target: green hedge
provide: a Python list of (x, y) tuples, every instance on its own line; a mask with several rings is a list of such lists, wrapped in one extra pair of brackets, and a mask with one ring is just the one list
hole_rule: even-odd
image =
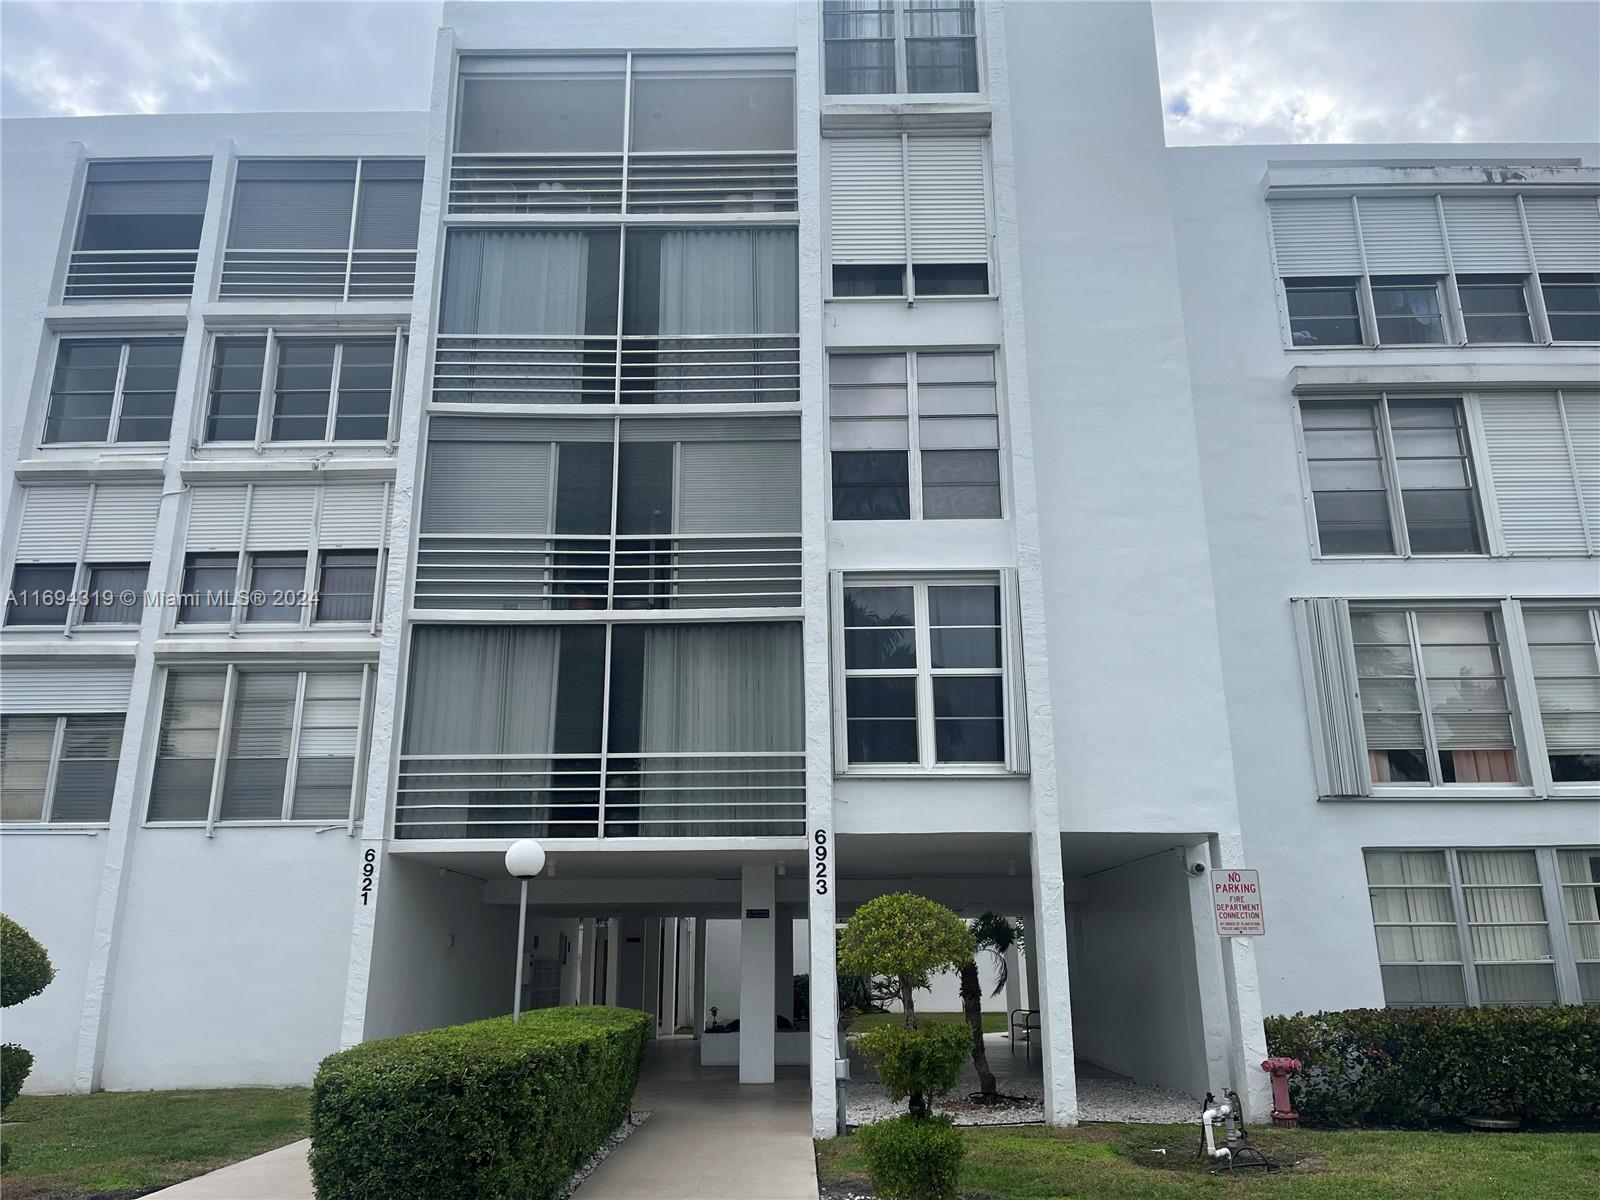
[(476, 1200), (500, 1197), (535, 1200), (556, 1195), (571, 1174), (627, 1116), (647, 1045), (651, 1018), (640, 1011), (594, 1007), (571, 1007), (528, 1012), (519, 1025), (504, 1017), (368, 1043), (328, 1056), (317, 1071), (311, 1100), (311, 1168), (318, 1200), (364, 1200), (424, 1196), (434, 1200)]
[(1270, 1054), (1300, 1059), (1306, 1071), (1290, 1079), (1291, 1101), (1306, 1125), (1422, 1127), (1469, 1115), (1512, 1116), (1543, 1124), (1600, 1120), (1600, 1006), (1524, 1008), (1438, 1009), (1365, 1009), (1267, 1018), (1265, 1025)]
[(884, 1200), (954, 1200), (966, 1146), (950, 1115), (919, 1117), (905, 1115), (861, 1127), (857, 1132), (876, 1194)]

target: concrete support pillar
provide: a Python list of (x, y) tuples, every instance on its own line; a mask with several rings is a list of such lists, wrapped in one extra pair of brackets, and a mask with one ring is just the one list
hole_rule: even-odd
[(661, 947), (663, 924), (662, 918), (647, 918), (642, 923), (642, 950), (640, 976), (641, 1008), (653, 1016), (652, 1038), (660, 1031), (660, 993), (662, 962)]
[(661, 1006), (658, 1018), (658, 1034), (669, 1035), (675, 1031), (677, 1020), (679, 921), (674, 917), (662, 918), (661, 955), (660, 973), (661, 979)]
[(792, 917), (774, 912), (775, 949), (774, 954), (774, 964), (775, 1014), (794, 1022), (793, 962), (793, 948), (794, 922)]
[(1055, 1125), (1076, 1125), (1077, 1103), (1066, 929), (1065, 892), (1059, 832), (1049, 827), (1031, 834), (1031, 845), (1034, 921), (1028, 931), (1030, 955), (1038, 990), (1030, 1003), (1041, 1011), (1043, 1075), (1046, 1122)]
[(1024, 962), (1024, 981), (1026, 985), (1025, 1006), (1030, 1009), (1038, 1008), (1039, 984), (1036, 953), (1033, 947), (1034, 927), (1035, 918), (1031, 915), (1027, 919), (1027, 932), (1028, 944), (1022, 955)]
[(693, 946), (692, 1015), (691, 1023), (697, 1037), (703, 1033), (708, 1015), (706, 1005), (706, 951), (707, 923), (705, 917), (697, 917), (694, 922)]
[(694, 922), (692, 918), (678, 918), (677, 971), (677, 995), (678, 1025), (693, 1028), (694, 1014)]
[(1013, 1011), (1022, 1007), (1022, 990), (1023, 980), (1018, 948), (1014, 944), (1004, 954), (1007, 976), (1005, 991), (1005, 1006), (1008, 1014)]
[[(1227, 1006), (1229, 1053), (1232, 1080), (1243, 1101), (1247, 1119), (1258, 1123), (1269, 1119), (1272, 1108), (1270, 1077), (1258, 1067), (1267, 1054), (1260, 999), (1260, 989), (1252, 939), (1216, 937), (1207, 877), (1207, 938), (1196, 937), (1197, 952), (1200, 945), (1214, 946), (1221, 965), (1222, 983)], [(1240, 834), (1213, 836), (1208, 845), (1211, 867), (1217, 868), (1246, 866)]]
[(774, 978), (775, 923), (773, 916), (775, 905), (775, 873), (773, 863), (743, 866), (741, 877), (741, 948), (739, 1082), (744, 1083), (770, 1083), (775, 1079)]
[(596, 918), (582, 918), (579, 923), (579, 974), (577, 1004), (588, 1005), (595, 1003), (594, 986), (596, 974), (597, 930)]
[(622, 963), (622, 921), (614, 916), (608, 923), (606, 946), (605, 1004), (613, 1007), (619, 1005), (619, 991)]

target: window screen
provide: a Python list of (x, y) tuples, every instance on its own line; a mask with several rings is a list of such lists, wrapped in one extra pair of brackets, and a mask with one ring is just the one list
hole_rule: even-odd
[(349, 246), (357, 167), (354, 160), (307, 160), (244, 160), (238, 164), (232, 220), (227, 243), (230, 248), (298, 250), (344, 250)]

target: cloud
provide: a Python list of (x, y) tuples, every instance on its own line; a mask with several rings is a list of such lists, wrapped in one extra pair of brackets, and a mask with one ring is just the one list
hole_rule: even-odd
[(1595, 66), (1600, 40), (1600, 7), (1590, 3), (1528, 2), (1365, 3), (1227, 3), (1193, 0), (1154, 5), (1168, 144), (1538, 141), (1593, 140), (1600, 136), (1600, 76)]
[(403, 0), (317, 3), (311, 0), (247, 3), (132, 3), (86, 0), (31, 3), (9, 0), (0, 6), (0, 110), (7, 116), (88, 115), (112, 113), (419, 109), (427, 107), (434, 33), (439, 23), (439, 4)]

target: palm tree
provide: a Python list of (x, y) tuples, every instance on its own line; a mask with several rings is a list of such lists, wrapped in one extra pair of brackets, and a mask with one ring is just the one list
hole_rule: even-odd
[[(975, 957), (967, 960), (959, 970), (960, 993), (964, 1015), (972, 1035), (972, 1058), (980, 1083), (979, 1102), (992, 1103), (999, 1099), (995, 1078), (989, 1066), (983, 1040), (982, 1013), (982, 996), (978, 965)], [(991, 912), (986, 912), (971, 923), (979, 950), (994, 955), (998, 968), (998, 979), (991, 995), (999, 995), (1004, 989), (1008, 980), (1007, 951), (1023, 944), (1024, 931), (1020, 923)]]

